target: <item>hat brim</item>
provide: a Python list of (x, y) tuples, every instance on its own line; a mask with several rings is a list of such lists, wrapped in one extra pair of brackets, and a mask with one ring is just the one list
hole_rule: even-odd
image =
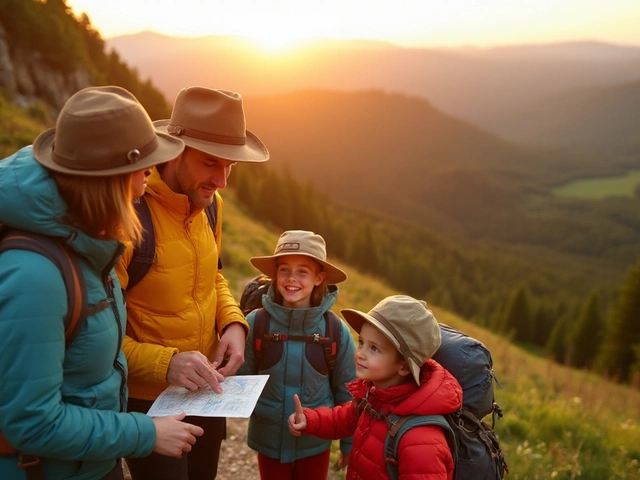
[[(182, 140), (187, 146), (225, 160), (236, 162), (258, 163), (265, 162), (271, 158), (268, 150), (261, 140), (253, 133), (248, 130), (246, 132), (246, 143), (243, 145), (230, 145), (207, 141), (198, 139), (184, 135), (174, 137)], [(167, 130), (170, 123), (170, 119), (153, 121), (157, 131), (170, 135)]]
[[(341, 313), (349, 325), (359, 334), (365, 322), (372, 324), (377, 329), (390, 341), (399, 352), (402, 350), (399, 342), (396, 338), (379, 320), (368, 314), (357, 310), (346, 309), (341, 311)], [(411, 358), (403, 357), (404, 359), (410, 367), (413, 378), (419, 386), (420, 384), (420, 373), (421, 367)]]
[(35, 140), (33, 144), (33, 155), (38, 162), (47, 168), (54, 171), (62, 173), (80, 176), (106, 176), (130, 173), (146, 169), (156, 165), (168, 162), (178, 157), (184, 151), (184, 143), (179, 139), (165, 133), (156, 132), (158, 143), (157, 148), (152, 152), (137, 162), (118, 167), (96, 170), (86, 170), (74, 169), (62, 166), (58, 164), (53, 160), (52, 153), (55, 136), (56, 128), (51, 128), (41, 133)]
[(300, 252), (294, 252), (290, 253), (282, 253), (277, 255), (269, 256), (253, 257), (249, 259), (252, 265), (266, 275), (272, 278), (272, 279), (276, 277), (277, 269), (276, 265), (278, 257), (293, 255), (302, 255), (313, 259), (322, 265), (326, 275), (326, 280), (328, 284), (336, 284), (345, 281), (347, 277), (346, 273), (341, 270), (330, 263), (319, 259), (312, 255)]

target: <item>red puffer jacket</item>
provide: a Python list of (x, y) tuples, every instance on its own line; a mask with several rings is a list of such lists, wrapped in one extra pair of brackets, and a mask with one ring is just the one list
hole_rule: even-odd
[[(430, 360), (422, 367), (420, 388), (412, 382), (379, 390), (368, 381), (357, 380), (347, 385), (355, 401), (333, 408), (303, 409), (308, 423), (304, 433), (318, 436), (322, 438), (336, 439), (354, 435), (353, 446), (350, 456), (346, 478), (350, 480), (360, 479), (365, 480), (388, 479), (384, 455), (384, 442), (389, 428), (383, 419), (377, 419), (364, 410), (360, 415), (355, 403), (368, 395), (368, 403), (382, 415), (392, 412), (398, 415), (423, 415), (446, 414), (458, 410), (462, 404), (462, 388), (454, 377), (434, 360)], [(438, 426), (418, 426), (408, 431), (401, 440), (398, 449), (398, 468), (400, 480), (449, 480), (453, 478), (454, 463), (443, 432)]]

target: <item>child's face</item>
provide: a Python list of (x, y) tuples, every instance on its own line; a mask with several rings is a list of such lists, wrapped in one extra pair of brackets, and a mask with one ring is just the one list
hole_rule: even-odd
[(302, 255), (287, 255), (278, 259), (276, 276), (277, 284), (277, 288), (283, 299), (283, 306), (290, 308), (309, 308), (311, 305), (311, 297), (314, 287), (322, 283), (326, 274), (322, 269), (320, 264), (312, 258)]
[(376, 328), (367, 322), (362, 325), (355, 354), (356, 373), (357, 379), (372, 381), (379, 388), (384, 388), (406, 382), (410, 371), (406, 363), (390, 340), (386, 337)]

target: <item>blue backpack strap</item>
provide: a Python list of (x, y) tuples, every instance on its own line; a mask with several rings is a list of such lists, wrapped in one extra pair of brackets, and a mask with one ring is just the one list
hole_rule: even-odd
[[(214, 195), (213, 201), (205, 210), (211, 228), (213, 232), (215, 238), (216, 233), (217, 215), (217, 207), (218, 209), (217, 197)], [(218, 270), (222, 270), (222, 262), (219, 254), (218, 257)]]
[(155, 254), (155, 237), (153, 224), (149, 207), (144, 196), (133, 199), (133, 203), (138, 217), (143, 229), (142, 241), (134, 248), (131, 260), (127, 268), (127, 273), (129, 278), (127, 290), (130, 290), (142, 280), (150, 268), (153, 263)]
[(457, 450), (455, 436), (452, 428), (444, 416), (440, 415), (419, 415), (399, 416), (392, 414), (388, 414), (385, 419), (389, 427), (388, 432), (386, 436), (384, 449), (387, 472), (391, 480), (398, 480), (398, 449), (402, 436), (410, 429), (416, 426), (432, 425), (440, 427), (444, 433), (454, 461), (454, 465), (457, 464)]

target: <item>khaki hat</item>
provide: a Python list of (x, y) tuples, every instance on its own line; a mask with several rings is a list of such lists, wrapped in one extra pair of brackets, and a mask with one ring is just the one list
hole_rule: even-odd
[(266, 275), (272, 278), (276, 278), (277, 262), (277, 258), (289, 255), (301, 255), (311, 257), (320, 263), (326, 273), (326, 280), (328, 284), (335, 284), (347, 280), (347, 274), (327, 261), (326, 244), (322, 236), (309, 231), (297, 230), (292, 230), (282, 233), (275, 248), (274, 255), (270, 256), (252, 257), (250, 260), (251, 264)]
[(83, 176), (104, 176), (134, 172), (175, 159), (181, 154), (184, 148), (183, 142), (166, 134), (157, 133), (145, 109), (131, 93), (121, 87), (111, 86), (83, 88), (68, 99), (57, 118), (56, 127), (46, 130), (37, 137), (33, 145), (33, 154), (37, 161), (46, 167), (57, 172)]
[(396, 295), (385, 298), (367, 313), (355, 310), (347, 309), (341, 311), (345, 319), (358, 334), (365, 321), (370, 323), (388, 338), (400, 352), (411, 368), (414, 380), (420, 385), (420, 369), (424, 363), (434, 355), (440, 346), (441, 342), (441, 330), (432, 312), (426, 308), (426, 302), (402, 295)]
[(266, 147), (256, 135), (246, 129), (246, 124), (242, 98), (240, 94), (228, 91), (193, 86), (181, 89), (174, 103), (171, 119), (155, 121), (154, 125), (161, 131), (181, 138), (187, 146), (223, 159), (236, 162), (266, 162), (270, 156)]

